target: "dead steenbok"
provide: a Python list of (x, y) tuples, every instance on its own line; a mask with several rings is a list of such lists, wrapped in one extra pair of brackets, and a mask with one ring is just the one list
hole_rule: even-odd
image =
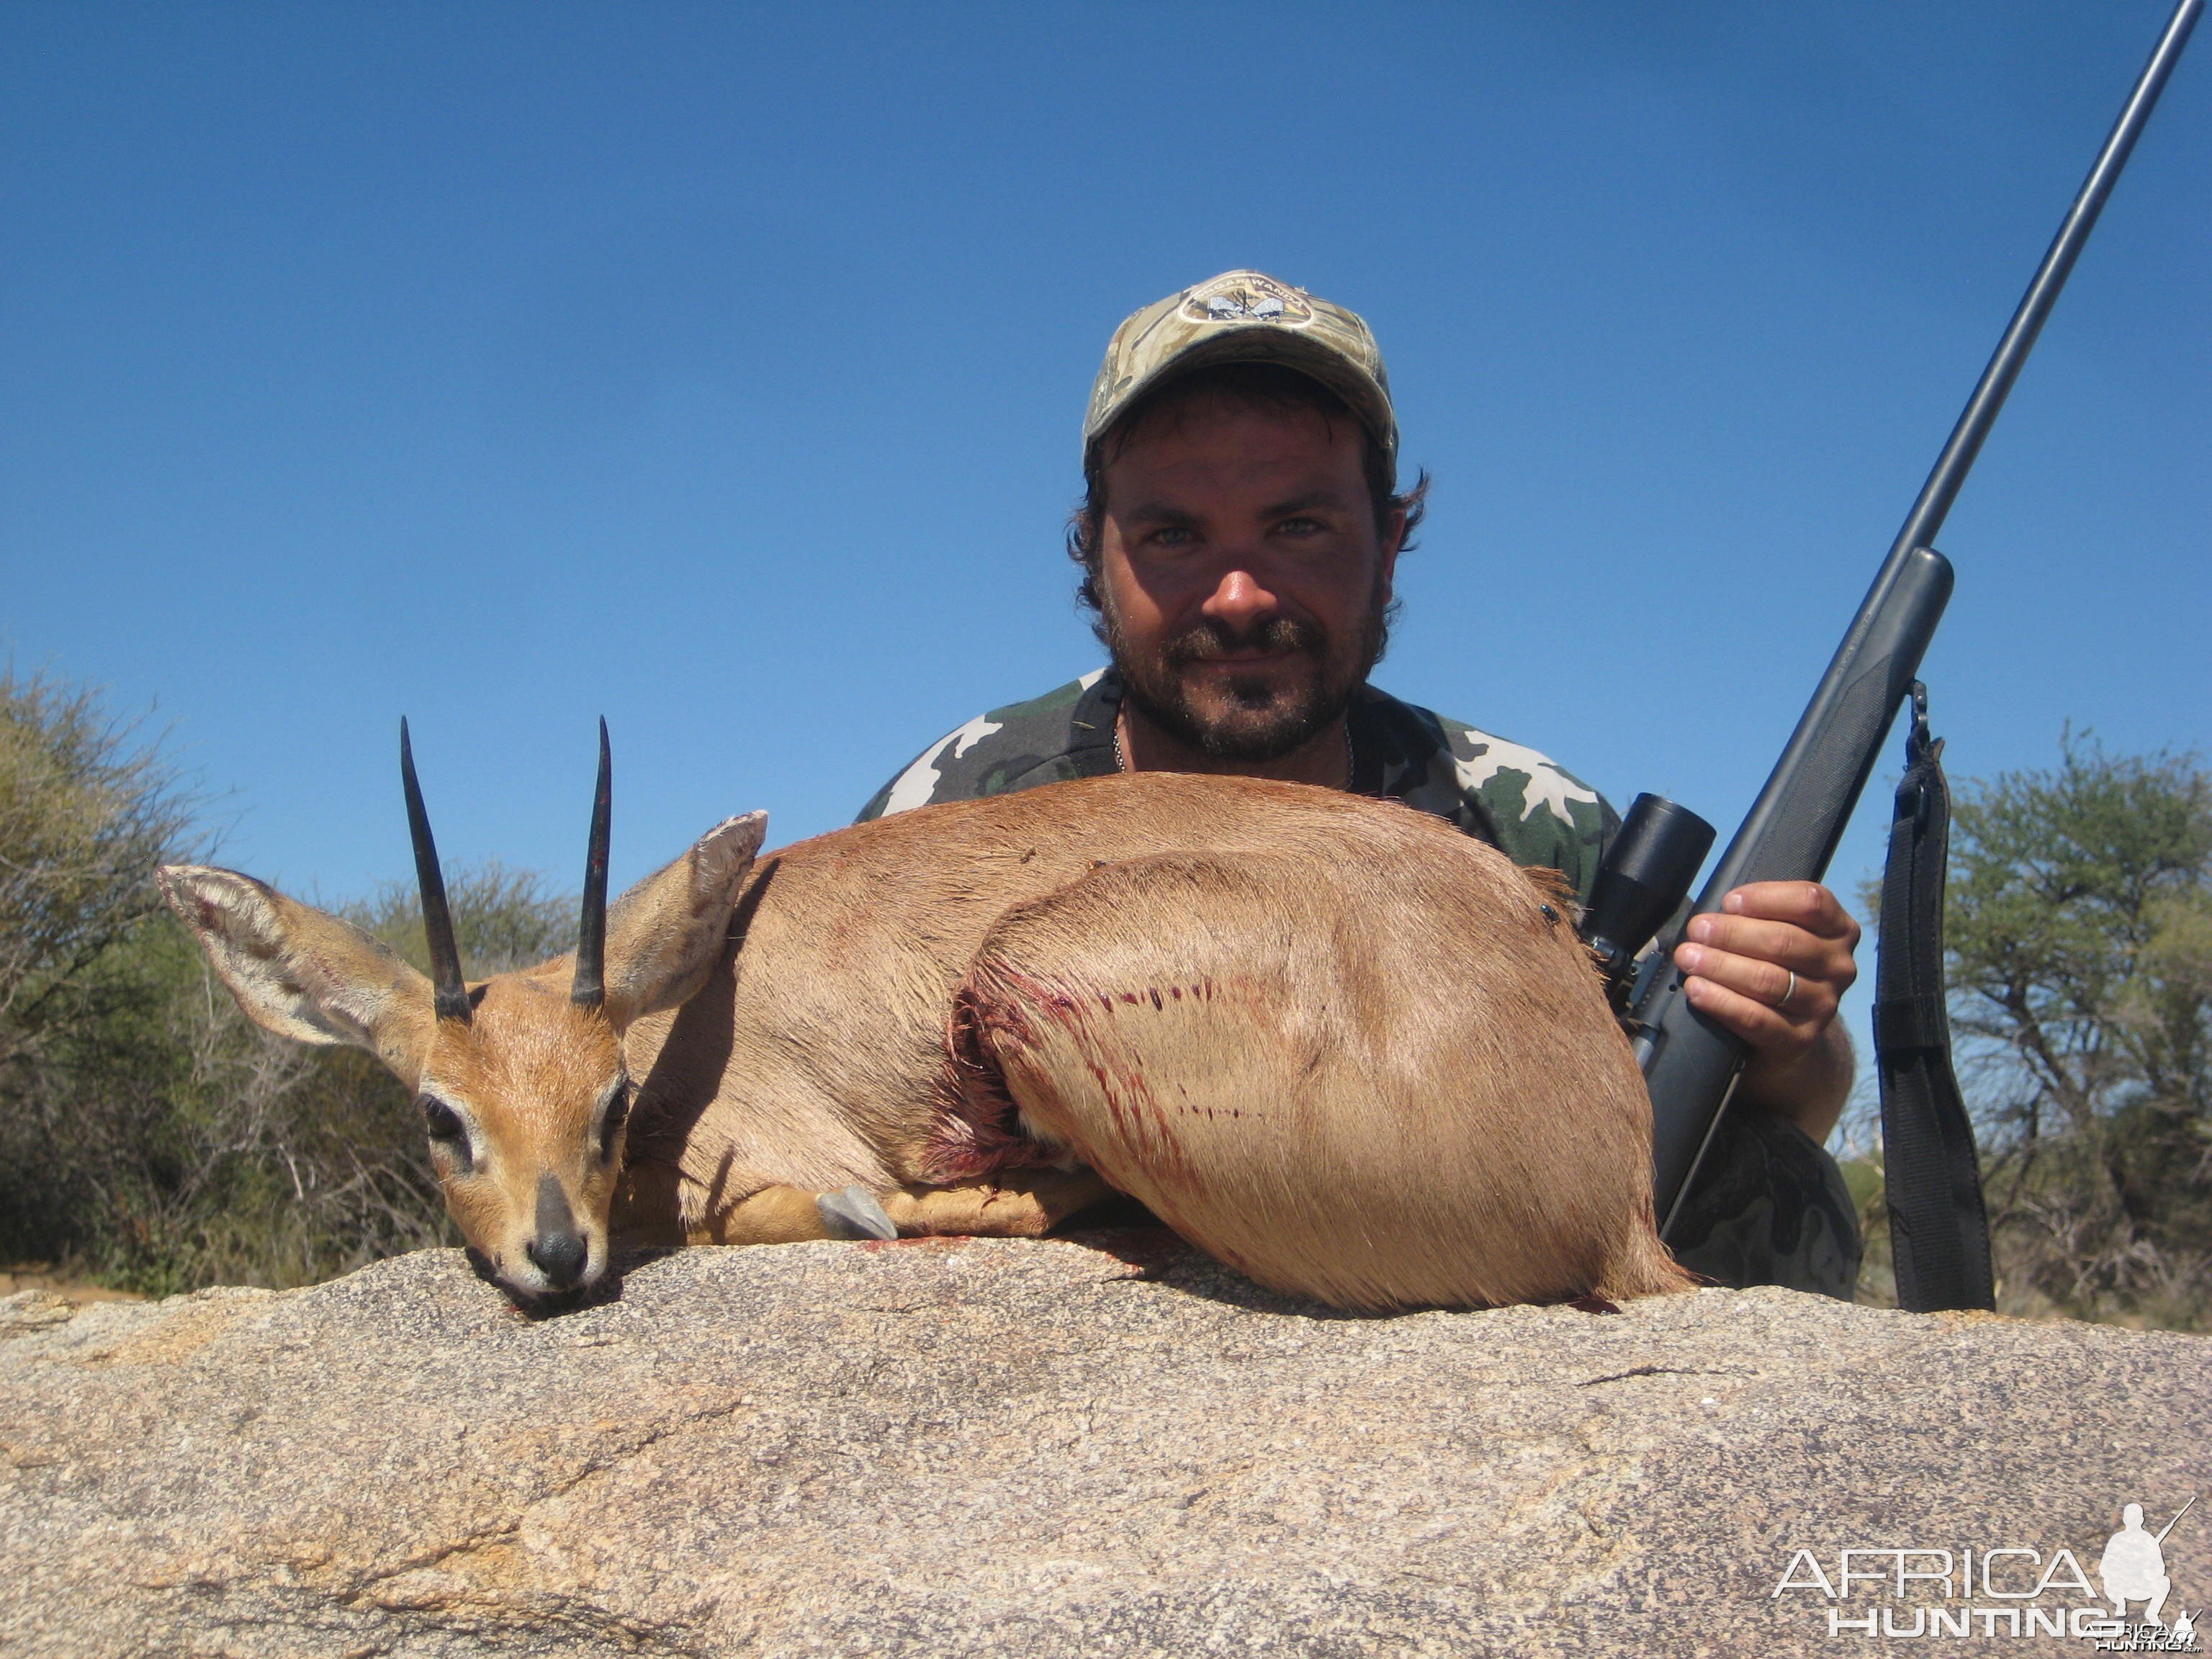
[(1641, 1078), (1561, 904), (1500, 853), (1412, 808), (1305, 786), (1161, 773), (1109, 777), (910, 811), (757, 855), (766, 815), (732, 817), (609, 907), (605, 900), (610, 792), (604, 725), (578, 952), (527, 970), (465, 982), (403, 722), (403, 775), (434, 975), (427, 979), (367, 933), (235, 872), (172, 866), (161, 885), (248, 1016), (275, 1033), (372, 1051), (419, 1097), (442, 1191), (467, 1241), (505, 1287), (527, 1301), (572, 1295), (602, 1276), (611, 1244), (771, 1242), (878, 1231), (1033, 1234), (1111, 1188), (1133, 1195), (1190, 1241), (1262, 1283), (1352, 1308), (1492, 1304), (1594, 1293), (1618, 1299), (1688, 1286), (1655, 1233), (1650, 1200), (1650, 1107)]

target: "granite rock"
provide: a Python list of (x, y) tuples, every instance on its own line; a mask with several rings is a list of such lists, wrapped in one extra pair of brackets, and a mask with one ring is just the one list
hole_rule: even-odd
[[(1967, 1607), (1923, 1582), (1838, 1601), (1784, 1578), (1836, 1577), (1840, 1549), (2068, 1549), (2090, 1578), (2124, 1502), (2142, 1502), (2154, 1527), (2212, 1479), (2212, 1340), (2175, 1334), (1864, 1309), (1778, 1290), (1709, 1290), (1596, 1312), (1570, 1306), (1352, 1317), (1262, 1292), (1154, 1232), (1043, 1242), (969, 1240), (693, 1249), (634, 1265), (608, 1300), (555, 1318), (525, 1317), (447, 1251), (414, 1254), (300, 1291), (218, 1289), (158, 1303), (76, 1306), (44, 1290), (0, 1300), (0, 1655), (782, 1655), (979, 1656), (1838, 1654), (1873, 1642), (1827, 1618)], [(2166, 1540), (2171, 1618), (2212, 1601), (2212, 1518), (2203, 1504)], [(2008, 1638), (1998, 1620), (1942, 1648), (2088, 1653), (2090, 1638)], [(1977, 1594), (1979, 1608), (2088, 1605), (2062, 1585), (2027, 1603)]]

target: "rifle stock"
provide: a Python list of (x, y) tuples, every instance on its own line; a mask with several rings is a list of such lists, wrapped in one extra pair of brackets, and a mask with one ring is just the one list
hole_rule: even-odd
[[(2204, 0), (2179, 1), (1774, 770), (1696, 902), (1692, 915), (1717, 910), (1729, 890), (1753, 881), (1821, 878), (1938, 623), (1953, 584), (1951, 566), (1931, 545), (2193, 28)], [(1744, 1056), (1741, 1042), (1691, 1007), (1680, 972), (1662, 958), (1633, 1007), (1637, 1047), (1654, 1106), (1655, 1210), (1667, 1235), (1730, 1097)]]

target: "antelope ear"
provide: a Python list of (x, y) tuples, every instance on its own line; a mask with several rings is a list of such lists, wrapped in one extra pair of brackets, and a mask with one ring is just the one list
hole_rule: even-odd
[(187, 927), (246, 1015), (269, 1031), (310, 1044), (355, 1046), (372, 1052), (412, 1088), (426, 1054), (434, 1022), (429, 981), (378, 939), (337, 917), (288, 898), (264, 884), (232, 870), (171, 865), (156, 871), (162, 896)]
[(764, 837), (768, 814), (757, 811), (720, 823), (678, 859), (633, 887), (609, 908), (605, 951), (606, 1008), (618, 1030), (649, 1012), (679, 1006), (703, 986), (723, 952), (733, 907)]

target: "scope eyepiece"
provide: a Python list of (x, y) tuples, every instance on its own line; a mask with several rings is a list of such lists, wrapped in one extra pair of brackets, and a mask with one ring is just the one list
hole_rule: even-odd
[(1616, 1009), (1625, 1004), (1635, 958), (1682, 902), (1717, 835), (1713, 825), (1675, 803), (1648, 793), (1638, 795), (1599, 868), (1580, 931), (1584, 942), (1596, 956)]

